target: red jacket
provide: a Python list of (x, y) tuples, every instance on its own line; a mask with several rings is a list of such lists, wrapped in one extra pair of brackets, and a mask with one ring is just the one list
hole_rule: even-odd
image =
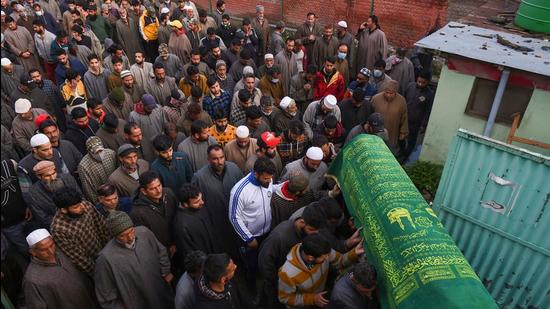
[(316, 80), (314, 86), (314, 99), (318, 100), (330, 94), (334, 95), (338, 101), (342, 100), (346, 89), (344, 80), (342, 75), (337, 71), (331, 76), (330, 80), (327, 81), (324, 74), (321, 71), (316, 73)]

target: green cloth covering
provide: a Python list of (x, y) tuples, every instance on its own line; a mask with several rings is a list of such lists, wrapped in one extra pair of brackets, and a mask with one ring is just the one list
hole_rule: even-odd
[(328, 171), (328, 175), (337, 181), (356, 225), (364, 227), (365, 248), (368, 261), (374, 265), (378, 272), (381, 303), (383, 308), (484, 308), (497, 308), (495, 303), (461, 252), (438, 219), (434, 212), (425, 201), (387, 147), (381, 138), (373, 135), (361, 134), (350, 142), (338, 155)]

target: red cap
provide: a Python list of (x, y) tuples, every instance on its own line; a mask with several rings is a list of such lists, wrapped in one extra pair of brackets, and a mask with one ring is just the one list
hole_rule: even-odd
[(39, 128), (42, 122), (47, 121), (45, 120), (51, 119), (49, 115), (47, 114), (42, 114), (38, 116), (37, 116), (34, 121), (36, 128)]
[(270, 148), (274, 148), (275, 147), (279, 144), (281, 140), (280, 138), (275, 136), (272, 132), (267, 131), (261, 134), (261, 138), (266, 145)]

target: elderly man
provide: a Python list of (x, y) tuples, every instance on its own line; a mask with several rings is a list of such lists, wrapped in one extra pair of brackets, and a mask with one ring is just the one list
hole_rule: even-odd
[(94, 291), (93, 282), (86, 274), (77, 269), (71, 259), (61, 251), (56, 249), (56, 244), (49, 232), (45, 229), (37, 229), (30, 233), (26, 239), (30, 249), (29, 252), (32, 257), (25, 274), (23, 288), (25, 296), (26, 306), (30, 308), (49, 308), (70, 309), (74, 308), (89, 309), (99, 308)]
[(11, 51), (18, 56), (19, 64), (20, 62), (27, 72), (28, 71), (34, 68), (39, 68), (40, 66), (33, 38), (30, 32), (24, 27), (19, 27), (14, 19), (9, 16), (6, 16), (5, 21), (8, 27), (4, 32), (5, 40), (9, 45)]
[(16, 144), (20, 147), (26, 152), (30, 152), (32, 147), (29, 142), (30, 138), (33, 136), (36, 129), (34, 122), (38, 116), (44, 114), (48, 114), (45, 110), (38, 108), (32, 108), (31, 103), (28, 99), (19, 99), (15, 101), (15, 106), (14, 110), (17, 115), (12, 122), (12, 130), (14, 139)]
[(53, 193), (58, 190), (67, 187), (80, 193), (81, 191), (75, 179), (69, 174), (57, 175), (55, 164), (51, 161), (45, 160), (39, 162), (34, 166), (33, 171), (39, 180), (31, 186), (28, 195), (28, 203), (33, 213), (34, 218), (45, 228), (49, 228), (57, 211), (57, 207), (52, 198)]
[(121, 18), (115, 22), (115, 32), (117, 36), (118, 41), (125, 51), (126, 55), (128, 55), (130, 63), (134, 63), (134, 59), (132, 58), (136, 53), (141, 51), (142, 49), (137, 22), (132, 17), (128, 16), (128, 11), (124, 8), (120, 8), (118, 11)]
[(86, 142), (87, 153), (79, 164), (78, 168), (78, 172), (82, 184), (82, 188), (86, 199), (95, 204), (98, 202), (97, 193), (97, 189), (107, 181), (109, 177), (115, 170), (117, 165), (115, 152), (113, 150), (104, 148), (103, 143), (99, 137), (96, 136), (88, 138)]
[(314, 192), (321, 190), (325, 182), (325, 174), (328, 169), (327, 165), (323, 161), (323, 152), (321, 148), (317, 147), (310, 147), (304, 157), (287, 164), (283, 170), (281, 178), (282, 182), (288, 180), (294, 175), (305, 175), (309, 180), (309, 188)]
[(95, 210), (94, 206), (84, 199), (80, 193), (70, 188), (66, 187), (55, 192), (53, 196), (54, 202), (59, 209), (53, 220), (51, 227), (52, 234), (57, 244), (63, 253), (68, 256), (78, 269), (87, 274), (92, 275), (94, 270), (96, 256), (109, 239), (109, 232), (105, 224), (104, 218)]
[(122, 144), (117, 151), (117, 155), (120, 161), (120, 165), (109, 177), (109, 182), (116, 187), (120, 195), (121, 196), (130, 197), (134, 196), (139, 186), (139, 176), (149, 170), (149, 164), (146, 160), (138, 159), (138, 149), (129, 144)]
[(264, 64), (259, 67), (258, 70), (258, 74), (260, 78), (264, 76), (266, 74), (266, 70), (274, 66), (274, 55), (270, 53), (268, 53), (264, 55)]
[(372, 98), (373, 111), (383, 114), (385, 127), (388, 131), (389, 139), (392, 145), (399, 146), (401, 151), (406, 152), (406, 142), (409, 134), (408, 121), (407, 104), (405, 98), (401, 95), (397, 93), (399, 86), (398, 82), (391, 80), (387, 85), (383, 92), (379, 93)]
[(158, 156), (151, 164), (151, 170), (155, 171), (159, 174), (164, 186), (171, 189), (174, 192), (178, 192), (181, 186), (191, 181), (193, 174), (191, 166), (191, 163), (187, 154), (182, 152), (174, 152), (173, 147), (173, 142), (167, 135), (162, 134), (155, 137), (153, 141), (153, 146)]
[(260, 34), (260, 39), (262, 43), (259, 45), (262, 47), (258, 54), (265, 54), (267, 50), (268, 46), (270, 46), (270, 28), (268, 20), (265, 16), (265, 9), (263, 5), (256, 5), (256, 16), (252, 19), (251, 24), (257, 33)]
[(32, 149), (32, 153), (20, 160), (18, 167), (20, 172), (21, 172), (28, 177), (31, 183), (35, 183), (38, 179), (33, 169), (36, 164), (41, 161), (48, 160), (54, 162), (57, 171), (64, 174), (69, 173), (65, 163), (57, 150), (53, 148), (47, 136), (40, 133), (33, 136), (30, 141)]
[(248, 127), (244, 126), (238, 126), (236, 132), (236, 139), (231, 141), (225, 145), (224, 151), (227, 160), (235, 163), (241, 170), (244, 174), (248, 172), (246, 165), (247, 160), (254, 155), (258, 147), (255, 138), (250, 138), (250, 133)]
[(212, 226), (216, 227), (213, 232), (214, 236), (214, 245), (217, 251), (238, 255), (239, 253), (235, 246), (236, 242), (235, 236), (227, 215), (229, 202), (230, 191), (243, 175), (237, 165), (232, 162), (226, 161), (223, 149), (220, 145), (213, 145), (208, 147), (206, 154), (209, 163), (196, 172), (191, 182), (198, 186), (203, 195), (205, 204), (204, 208), (208, 215), (208, 219)]
[(11, 95), (11, 94), (17, 87), (19, 85), (20, 77), (25, 71), (21, 65), (15, 64), (8, 58), (3, 57), (1, 60), (1, 88), (3, 92), (7, 95)]
[(129, 96), (130, 96), (132, 102), (138, 102), (141, 98), (144, 93), (144, 90), (142, 86), (136, 84), (133, 73), (127, 70), (125, 70), (121, 72), (122, 83), (123, 85), (122, 87), (125, 93)]
[(170, 271), (170, 261), (165, 248), (148, 228), (143, 226), (134, 227), (134, 223), (125, 212), (113, 211), (107, 219), (107, 224), (114, 238), (109, 241), (100, 253), (97, 259), (97, 265), (94, 275), (94, 280), (96, 284), (96, 295), (102, 307), (143, 309), (148, 308), (174, 308), (172, 292), (168, 284), (174, 279)]
[(313, 136), (313, 132), (318, 129), (318, 128), (329, 115), (334, 115), (338, 121), (341, 121), (341, 116), (340, 109), (337, 104), (337, 100), (335, 96), (331, 95), (327, 95), (319, 100), (311, 103), (306, 110), (303, 117), (303, 121), (305, 124), (307, 133), (310, 140)]

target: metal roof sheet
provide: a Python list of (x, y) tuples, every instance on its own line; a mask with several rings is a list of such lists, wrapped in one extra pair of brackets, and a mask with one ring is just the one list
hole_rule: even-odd
[[(415, 43), (415, 46), (461, 56), (493, 64), (535, 73), (547, 76), (550, 76), (550, 41), (533, 38), (526, 38), (519, 35), (472, 26), (454, 22), (451, 22), (441, 29)], [(525, 52), (518, 51), (497, 42), (497, 35), (501, 36), (512, 43), (530, 48), (534, 51)]]
[(460, 129), (452, 143), (439, 186), (433, 208), (437, 215), (497, 303), (502, 308), (550, 308), (550, 298), (548, 280), (550, 275), (550, 238), (547, 233), (550, 222), (550, 158), (515, 147)]

